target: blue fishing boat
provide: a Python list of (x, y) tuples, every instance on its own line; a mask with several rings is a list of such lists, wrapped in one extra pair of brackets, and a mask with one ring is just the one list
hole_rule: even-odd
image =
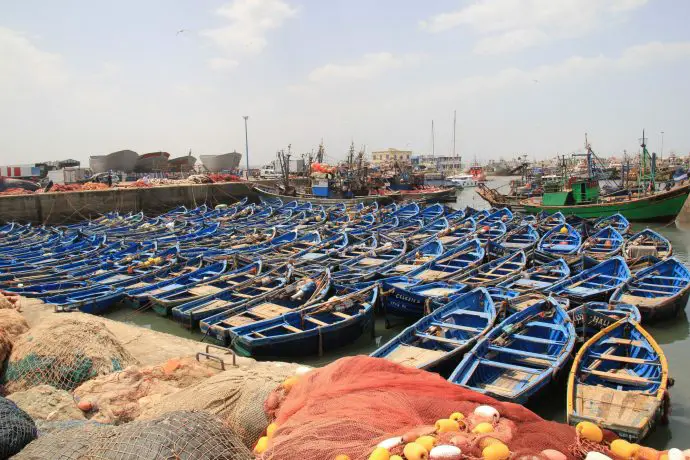
[(527, 224), (523, 224), (508, 232), (500, 241), (503, 246), (511, 250), (522, 250), (528, 253), (535, 247), (540, 238), (539, 234), (532, 225)]
[(582, 343), (588, 340), (601, 330), (624, 318), (629, 318), (633, 321), (637, 322), (641, 322), (641, 316), (640, 312), (636, 306), (629, 304), (617, 304), (602, 302), (589, 302), (569, 310), (568, 313), (572, 321), (578, 336), (578, 341)]
[(450, 250), (433, 260), (424, 264), (408, 273), (409, 278), (414, 278), (426, 283), (436, 281), (447, 280), (459, 277), (464, 272), (471, 269), (480, 264), (484, 257), (485, 251), (478, 239), (472, 239)]
[(472, 347), (478, 339), (490, 330), (496, 318), (496, 311), (489, 293), (483, 288), (477, 288), (465, 294), (457, 296), (454, 300), (421, 319), (372, 353), (372, 357), (383, 358), (405, 366), (436, 371), (441, 367), (454, 366), (465, 351)]
[(566, 217), (559, 211), (552, 214), (539, 215), (539, 221), (538, 228), (541, 234), (545, 234), (558, 227), (559, 228), (566, 223)]
[(219, 277), (207, 277), (211, 280), (201, 282), (197, 284), (183, 284), (178, 287), (169, 289), (155, 295), (150, 296), (151, 301), (169, 311), (176, 306), (202, 298), (208, 297), (238, 286), (243, 286), (262, 277), (263, 262), (260, 260), (226, 272)]
[(512, 212), (507, 208), (505, 207), (494, 211), (481, 221), (483, 225), (490, 225), (496, 222), (501, 222), (506, 225), (513, 221), (514, 216)]
[(450, 228), (450, 222), (446, 218), (442, 217), (423, 227), (419, 230), (407, 236), (408, 244), (413, 245), (417, 245), (437, 236), (446, 230)]
[(625, 241), (623, 250), (623, 254), (627, 262), (629, 263), (645, 257), (655, 257), (661, 259), (669, 258), (673, 252), (672, 244), (669, 240), (652, 229), (647, 228), (635, 234)]
[(440, 242), (444, 244), (444, 247), (449, 249), (459, 245), (474, 237), (477, 230), (477, 225), (475, 219), (472, 217), (468, 217), (447, 229), (441, 231), (437, 236)]
[(391, 216), (397, 217), (404, 220), (409, 220), (415, 218), (419, 215), (420, 211), (419, 204), (412, 202), (401, 206), (391, 213)]
[(230, 331), (234, 328), (251, 324), (275, 318), (290, 312), (299, 311), (308, 306), (324, 301), (333, 289), (330, 271), (326, 269), (314, 276), (302, 277), (266, 295), (228, 305), (220, 312), (201, 321), (200, 328), (203, 333), (219, 341), (228, 344), (231, 338)]
[(468, 291), (470, 287), (463, 283), (441, 281), (422, 284), (421, 280), (404, 276), (386, 278), (380, 280), (382, 291), (380, 296), (382, 309), (385, 316), (389, 315), (419, 318), (429, 314), (439, 305), (444, 305), (452, 299)]
[(378, 269), (396, 264), (403, 258), (407, 250), (407, 240), (398, 240), (391, 242), (387, 242), (361, 256), (352, 259), (342, 264), (337, 271), (334, 271), (333, 276), (336, 280), (341, 278), (349, 283), (356, 282)]
[(580, 249), (580, 253), (587, 255), (595, 259), (600, 260), (607, 259), (621, 252), (623, 246), (624, 240), (621, 234), (611, 226), (606, 226), (585, 240)]
[(215, 293), (186, 302), (172, 308), (172, 316), (174, 320), (191, 328), (197, 327), (200, 321), (218, 314), (236, 309), (240, 305), (255, 301), (272, 296), (291, 282), (293, 275), (293, 269), (291, 265), (287, 264), (265, 272), (259, 276), (240, 282)]
[(479, 240), (481, 244), (485, 246), (488, 242), (493, 241), (499, 241), (507, 233), (507, 229), (506, 225), (502, 222), (484, 223), (484, 220), (478, 223), (475, 237)]
[(571, 272), (566, 262), (562, 259), (558, 259), (554, 261), (543, 265), (537, 265), (526, 271), (521, 272), (497, 284), (498, 288), (499, 287), (524, 293), (537, 291), (538, 292), (545, 290), (559, 282), (564, 280), (569, 277)]
[(479, 266), (467, 272), (457, 279), (458, 281), (473, 287), (492, 286), (513, 277), (521, 272), (525, 267), (527, 262), (527, 258), (523, 250), (508, 254)]
[(623, 235), (629, 232), (630, 228), (630, 223), (621, 213), (617, 213), (612, 215), (600, 218), (594, 222), (594, 227), (597, 229), (602, 229), (610, 226), (617, 230), (621, 234)]
[(690, 292), (690, 270), (674, 256), (642, 270), (637, 273), (612, 294), (610, 301), (614, 303), (623, 303), (632, 304), (638, 307), (644, 321), (673, 317), (686, 306)]
[(555, 257), (561, 257), (568, 261), (575, 259), (582, 243), (582, 238), (579, 232), (569, 224), (565, 223), (553, 228), (544, 234), (537, 246), (537, 252), (545, 254), (547, 259)]
[(586, 342), (575, 357), (569, 377), (567, 391), (567, 422), (572, 425), (585, 421), (592, 422), (604, 429), (613, 431), (616, 435), (633, 442), (637, 442), (649, 434), (664, 413), (668, 384), (668, 364), (663, 351), (651, 335), (632, 319), (626, 318), (603, 329)]
[(564, 368), (574, 347), (576, 336), (573, 326), (565, 310), (551, 298), (546, 299), (510, 316), (493, 329), (471, 349), (450, 376), (449, 381), (495, 398), (517, 403), (524, 403), (552, 380), (560, 370)]
[(373, 326), (373, 308), (378, 296), (378, 286), (374, 284), (369, 287), (346, 294), (336, 296), (323, 302), (303, 308), (298, 311), (286, 313), (277, 317), (230, 329), (230, 341), (234, 350), (243, 356), (302, 356), (310, 354), (317, 354), (321, 355), (324, 351), (337, 348), (352, 342), (367, 329)]
[[(358, 282), (374, 280), (404, 275), (442, 255), (444, 249), (442, 244), (438, 240), (434, 239), (405, 254), (402, 259), (391, 262), (379, 267), (374, 271), (361, 275), (357, 274), (351, 280)], [(349, 277), (343, 275), (338, 277), (339, 283), (344, 283), (349, 281)]]
[(222, 261), (209, 264), (183, 274), (154, 282), (143, 282), (129, 288), (126, 293), (131, 306), (141, 306), (149, 303), (154, 311), (163, 316), (169, 316), (170, 310), (167, 305), (156, 302), (156, 297), (165, 293), (185, 287), (191, 287), (205, 282), (209, 282), (219, 278), (227, 269), (228, 261)]
[(547, 289), (546, 292), (569, 297), (573, 303), (579, 304), (592, 301), (607, 301), (613, 292), (630, 278), (631, 274), (629, 269), (623, 258), (618, 255), (589, 269), (583, 271)]
[(431, 222), (441, 217), (445, 214), (445, 210), (444, 206), (438, 203), (436, 203), (428, 206), (421, 210), (420, 215), (426, 222)]

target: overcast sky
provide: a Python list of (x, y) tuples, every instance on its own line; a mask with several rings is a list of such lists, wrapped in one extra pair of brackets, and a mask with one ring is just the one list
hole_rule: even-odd
[(370, 151), (391, 146), (425, 153), (431, 150), (431, 119), (436, 121), (436, 154), (451, 152), (453, 109), (457, 109), (457, 150), (467, 159), (511, 158), (520, 152), (544, 158), (581, 149), (586, 131), (596, 152), (607, 155), (636, 150), (642, 128), (647, 128), (650, 149), (659, 151), (663, 130), (665, 154), (673, 150), (684, 155), (690, 151), (690, 29), (690, 2), (685, 0), (239, 0), (120, 0), (116, 2), (76, 0), (0, 0), (0, 165), (70, 158), (85, 160), (90, 156), (127, 148), (140, 153), (163, 150), (178, 156), (191, 149), (195, 155), (244, 150), (243, 115), (249, 115), (250, 164), (259, 165), (274, 158), (275, 151), (290, 144), (297, 153), (314, 150), (322, 137), (329, 156), (342, 159), (351, 140)]

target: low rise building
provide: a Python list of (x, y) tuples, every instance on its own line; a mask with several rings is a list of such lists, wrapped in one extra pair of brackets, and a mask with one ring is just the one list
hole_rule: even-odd
[(394, 148), (388, 148), (388, 149), (377, 151), (372, 151), (371, 154), (372, 161), (371, 161), (373, 165), (380, 165), (397, 162), (400, 164), (410, 164), (410, 160), (412, 155), (412, 151), (403, 150), (399, 150)]

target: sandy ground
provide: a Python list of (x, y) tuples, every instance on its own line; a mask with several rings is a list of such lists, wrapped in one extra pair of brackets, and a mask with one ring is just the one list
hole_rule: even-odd
[[(121, 342), (124, 347), (143, 365), (158, 365), (172, 358), (194, 355), (198, 352), (206, 352), (206, 344), (196, 341), (148, 329), (103, 318), (96, 317), (104, 323)], [(78, 313), (55, 313), (53, 307), (45, 304), (40, 299), (21, 298), (21, 312), (31, 327), (35, 326), (45, 319), (54, 315), (83, 315), (94, 319), (94, 316)], [(232, 365), (232, 356), (212, 348), (209, 353), (222, 357), (227, 366)], [(256, 360), (243, 357), (237, 357), (237, 365), (252, 365)]]

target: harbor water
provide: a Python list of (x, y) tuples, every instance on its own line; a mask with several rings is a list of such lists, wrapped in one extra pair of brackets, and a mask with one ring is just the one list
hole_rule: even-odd
[[(684, 434), (690, 433), (690, 329), (686, 308), (677, 318), (670, 320), (645, 326), (664, 350), (669, 363), (670, 375), (675, 381), (675, 385), (670, 389), (671, 399), (670, 423), (666, 426), (660, 424), (645, 441), (645, 444), (658, 449), (687, 445), (688, 441)], [(408, 325), (397, 320), (388, 325), (384, 319), (379, 317), (376, 321), (374, 334), (365, 334), (352, 344), (321, 356), (310, 356), (297, 360), (301, 363), (316, 366), (326, 364), (344, 356), (370, 353), (398, 333)], [(198, 331), (189, 331), (170, 319), (161, 317), (152, 312), (140, 312), (122, 308), (113, 310), (106, 315), (110, 319), (131, 323), (158, 331), (169, 333), (178, 336), (200, 340), (205, 339)], [(546, 419), (565, 422), (566, 384), (566, 372), (556, 382), (536, 399), (529, 403), (528, 407)], [(632, 230), (637, 231), (647, 226), (660, 232), (672, 242), (675, 256), (685, 263), (690, 264), (689, 250), (690, 246), (690, 229), (686, 230), (677, 227), (673, 224), (632, 224)], [(477, 195), (474, 188), (467, 188), (458, 192), (457, 201), (452, 206), (459, 209), (468, 206), (478, 209), (488, 208), (488, 204)], [(511, 177), (495, 177), (487, 184), (493, 188), (500, 187), (501, 191), (505, 191)]]

